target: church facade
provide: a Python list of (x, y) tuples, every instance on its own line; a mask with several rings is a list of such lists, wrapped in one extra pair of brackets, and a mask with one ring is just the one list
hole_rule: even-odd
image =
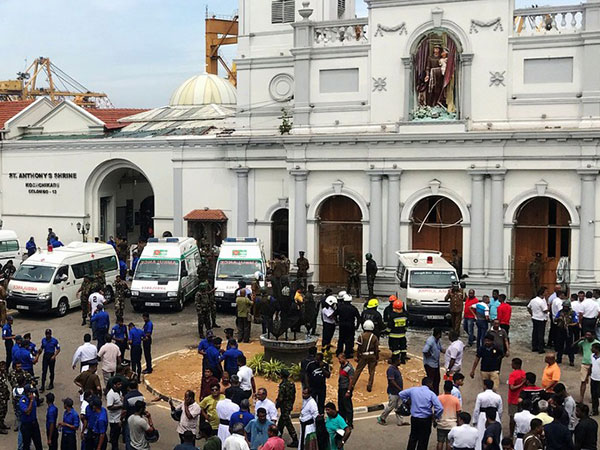
[[(240, 0), (240, 31), (237, 60), (237, 100), (196, 99), (173, 109), (221, 103), (217, 116), (206, 115), (182, 132), (156, 132), (147, 116), (122, 118), (131, 124), (107, 138), (100, 124), (75, 107), (37, 103), (4, 125), (1, 153), (3, 226), (42, 239), (46, 228), (51, 225), (63, 240), (78, 239), (76, 223), (90, 222), (90, 236), (159, 234), (169, 229), (175, 235), (203, 235), (212, 242), (227, 236), (255, 236), (263, 239), (268, 255), (284, 253), (294, 260), (302, 249), (310, 261), (313, 282), (330, 285), (345, 284), (344, 263), (370, 251), (380, 267), (379, 292), (392, 292), (398, 250), (436, 250), (459, 265), (470, 286), (486, 291), (496, 287), (513, 297), (531, 297), (537, 275), (540, 284), (553, 285), (558, 267), (571, 288), (595, 288), (600, 277), (597, 217), (600, 212), (598, 186), (600, 135), (600, 0), (564, 7), (516, 9), (511, 0), (368, 0), (369, 17), (355, 18), (353, 1)], [(227, 105), (236, 112), (230, 116), (221, 110)]]

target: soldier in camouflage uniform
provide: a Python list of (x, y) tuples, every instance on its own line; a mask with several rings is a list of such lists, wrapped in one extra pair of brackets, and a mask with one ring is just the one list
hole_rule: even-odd
[(198, 331), (200, 338), (205, 338), (204, 329), (205, 327), (207, 332), (211, 327), (210, 287), (207, 281), (201, 281), (198, 291), (195, 296), (195, 303), (198, 321)]
[(8, 374), (6, 369), (6, 365), (5, 361), (0, 361), (0, 434), (7, 434), (8, 427), (5, 422), (5, 420), (8, 410), (8, 406), (10, 398), (10, 390), (8, 384)]
[(279, 386), (278, 396), (276, 402), (276, 406), (281, 410), (281, 414), (277, 424), (280, 436), (286, 427), (293, 441), (287, 446), (289, 447), (298, 448), (298, 437), (291, 419), (291, 413), (294, 405), (296, 393), (295, 384), (289, 380), (289, 370), (283, 369), (280, 373), (282, 380)]
[(104, 291), (106, 286), (106, 282), (105, 273), (103, 269), (99, 269), (99, 270), (95, 272), (95, 276), (93, 282), (93, 290), (90, 292), (95, 292)]
[(360, 287), (361, 289), (360, 275), (362, 268), (361, 263), (357, 260), (355, 256), (351, 256), (350, 260), (345, 263), (344, 270), (348, 273), (347, 286), (347, 293), (352, 295), (352, 287), (356, 287), (356, 296), (360, 298)]
[(125, 303), (129, 289), (128, 285), (125, 281), (121, 279), (120, 275), (116, 275), (114, 286), (115, 298), (115, 312), (116, 318), (123, 317)]
[(86, 325), (86, 320), (89, 314), (89, 297), (93, 291), (92, 292), (93, 285), (91, 276), (85, 275), (81, 286), (78, 292), (80, 295), (81, 306), (82, 318), (82, 326)]

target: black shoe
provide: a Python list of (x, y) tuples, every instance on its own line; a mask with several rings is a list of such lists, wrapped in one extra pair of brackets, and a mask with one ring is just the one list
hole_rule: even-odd
[(9, 432), (5, 429), (1, 429), (0, 427), (0, 434), (7, 435), (8, 433)]
[(300, 443), (296, 440), (287, 445), (287, 447), (292, 448), (298, 448), (299, 444)]
[(217, 329), (222, 327), (220, 326), (219, 325), (215, 323), (214, 325), (213, 323), (213, 328), (217, 328)]
[(46, 387), (42, 386), (39, 391), (40, 393), (44, 393), (45, 392), (45, 388)]
[(150, 374), (152, 373), (152, 369), (148, 370), (149, 369), (146, 369), (142, 371), (142, 374)]
[(53, 390), (54, 388), (54, 387), (53, 383), (50, 383), (48, 387), (48, 390)]
[(81, 325), (81, 326), (85, 326), (86, 325), (86, 321), (84, 318)]

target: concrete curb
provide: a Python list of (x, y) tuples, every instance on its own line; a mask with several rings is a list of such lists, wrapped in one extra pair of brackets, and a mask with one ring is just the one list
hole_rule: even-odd
[[(162, 400), (167, 402), (171, 399), (182, 404), (183, 400), (166, 396), (152, 386), (148, 380), (143, 375), (142, 379), (147, 391), (158, 397)], [(374, 405), (355, 407), (353, 410), (354, 414), (368, 413), (383, 410), (388, 405), (385, 403), (374, 404)], [(170, 356), (181, 353), (181, 354), (186, 353), (191, 349), (183, 349), (167, 353), (158, 357), (152, 359), (153, 364), (169, 357)], [(291, 414), (291, 418), (298, 419), (300, 415), (297, 411)], [(407, 353), (408, 356), (415, 359), (423, 359), (415, 355)], [(145, 363), (144, 365), (141, 367), (145, 367)]]

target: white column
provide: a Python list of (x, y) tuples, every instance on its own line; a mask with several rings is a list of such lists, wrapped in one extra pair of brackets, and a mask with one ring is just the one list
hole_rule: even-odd
[(580, 231), (579, 236), (579, 260), (577, 276), (577, 281), (590, 284), (595, 282), (594, 262), (595, 246), (595, 215), (596, 193), (596, 179), (598, 174), (598, 170), (583, 169), (578, 171), (581, 181)]
[(238, 237), (247, 237), (248, 233), (248, 204), (249, 200), (248, 193), (248, 176), (249, 168), (239, 168), (235, 169), (237, 176), (237, 228), (236, 233)]
[(310, 259), (307, 250), (307, 183), (308, 171), (304, 170), (297, 170), (290, 172), (295, 181), (294, 196), (294, 253), (289, 255), (290, 260), (294, 261), (300, 251), (305, 251)]
[(370, 218), (369, 225), (369, 251), (379, 266), (383, 266), (382, 255), (382, 233), (383, 229), (382, 206), (382, 181), (383, 177), (380, 172), (379, 174), (370, 173), (370, 197), (369, 214)]
[(396, 269), (397, 261), (396, 251), (400, 250), (400, 173), (388, 174), (388, 196), (387, 219), (386, 259), (385, 266), (391, 269)]
[(504, 212), (504, 188), (505, 170), (500, 170), (491, 173), (490, 225), (489, 228), (490, 235), (489, 248), (489, 268), (488, 275), (492, 277), (504, 278), (505, 272), (503, 265), (504, 257), (504, 222), (503, 218)]
[(471, 222), (470, 245), (470, 261), (468, 273), (470, 277), (482, 277), (484, 274), (484, 186), (484, 174), (480, 172), (471, 172), (472, 182), (471, 205)]

